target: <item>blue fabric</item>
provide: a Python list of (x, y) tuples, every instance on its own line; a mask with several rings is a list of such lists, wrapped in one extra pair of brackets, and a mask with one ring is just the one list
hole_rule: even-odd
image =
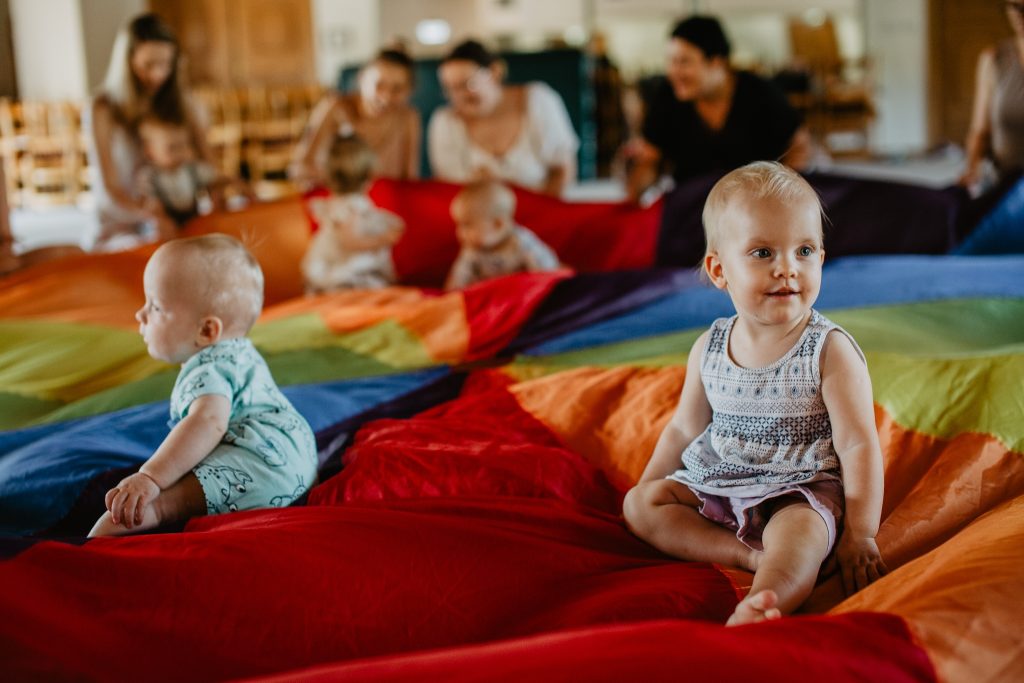
[[(815, 307), (820, 310), (972, 297), (1024, 297), (1024, 256), (908, 256), (849, 257), (826, 263), (821, 293)], [(694, 283), (680, 287), (675, 293), (624, 315), (600, 322), (532, 347), (523, 353), (527, 355), (547, 355), (708, 326), (715, 318), (731, 316), (735, 312), (728, 295), (710, 286)]]
[(951, 252), (960, 255), (1012, 254), (1024, 254), (1024, 178), (1020, 178), (958, 247)]
[[(168, 433), (169, 401), (162, 401), (89, 418), (0, 433), (0, 532), (26, 534), (48, 529), (64, 517), (87, 484), (95, 477), (112, 470), (137, 467), (150, 457)], [(411, 373), (283, 388), (283, 393), (317, 432), (427, 385), (449, 373), (448, 369), (440, 368)]]

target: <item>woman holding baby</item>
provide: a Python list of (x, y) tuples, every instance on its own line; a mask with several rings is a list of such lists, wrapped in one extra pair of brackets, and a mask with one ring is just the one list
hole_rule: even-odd
[(181, 53), (176, 34), (155, 14), (149, 13), (135, 17), (123, 27), (116, 38), (104, 84), (86, 112), (91, 167), (95, 169), (92, 184), (99, 220), (99, 229), (93, 240), (92, 249), (105, 251), (129, 248), (145, 242), (172, 236), (176, 228), (157, 202), (136, 190), (135, 174), (144, 162), (143, 150), (136, 129), (137, 124), (144, 115), (154, 115), (163, 120), (186, 127), (195, 152), (204, 162), (210, 159), (201, 118), (182, 85), (179, 68)]

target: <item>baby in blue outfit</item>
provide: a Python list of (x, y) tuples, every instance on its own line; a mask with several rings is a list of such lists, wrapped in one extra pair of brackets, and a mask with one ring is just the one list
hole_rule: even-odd
[(219, 234), (168, 242), (155, 252), (144, 273), (145, 305), (135, 314), (151, 357), (183, 366), (171, 395), (172, 431), (138, 473), (128, 476), (106, 494), (106, 511), (90, 532), (90, 536), (116, 535), (147, 530), (164, 523), (203, 515), (288, 505), (308, 490), (315, 480), (317, 461), (315, 441), (311, 428), (276, 386), (265, 362), (246, 335), (262, 310), (263, 276), (258, 263), (237, 239)]

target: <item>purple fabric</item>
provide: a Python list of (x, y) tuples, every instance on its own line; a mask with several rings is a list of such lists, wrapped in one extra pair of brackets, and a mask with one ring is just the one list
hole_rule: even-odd
[[(968, 202), (967, 192), (959, 186), (937, 189), (884, 181), (859, 179), (821, 173), (810, 173), (805, 176), (821, 197), (831, 225), (825, 225), (825, 252), (830, 259), (848, 255), (905, 253), (940, 254), (948, 252), (956, 242), (961, 213)], [(659, 235), (657, 263), (664, 266), (693, 266), (699, 263), (705, 251), (701, 215), (706, 197), (721, 173), (699, 177), (680, 184), (666, 198)]]
[(591, 324), (630, 312), (697, 283), (697, 272), (663, 269), (601, 273), (583, 273), (559, 282), (515, 338), (503, 351), (503, 355), (513, 354)]

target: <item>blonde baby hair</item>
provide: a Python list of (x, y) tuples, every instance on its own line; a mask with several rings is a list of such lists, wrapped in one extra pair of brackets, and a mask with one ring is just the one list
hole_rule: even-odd
[(491, 179), (474, 181), (464, 186), (456, 196), (456, 200), (460, 200), (465, 203), (471, 205), (476, 209), (483, 209), (489, 217), (505, 217), (512, 218), (516, 207), (516, 197), (510, 188), (502, 182)]
[(722, 217), (730, 203), (738, 199), (755, 200), (774, 199), (788, 203), (812, 201), (825, 221), (825, 216), (818, 194), (800, 174), (779, 162), (769, 161), (757, 161), (734, 170), (724, 176), (716, 183), (709, 194), (704, 207), (702, 217), (706, 243), (706, 254), (710, 254), (717, 250), (717, 239), (720, 231)]
[(263, 305), (264, 278), (260, 265), (242, 242), (229, 235), (216, 233), (189, 238), (172, 240), (161, 247), (158, 252), (166, 250), (182, 257), (194, 288), (194, 293), (207, 307), (207, 313), (221, 318), (226, 332), (239, 335), (246, 335), (259, 316)]

